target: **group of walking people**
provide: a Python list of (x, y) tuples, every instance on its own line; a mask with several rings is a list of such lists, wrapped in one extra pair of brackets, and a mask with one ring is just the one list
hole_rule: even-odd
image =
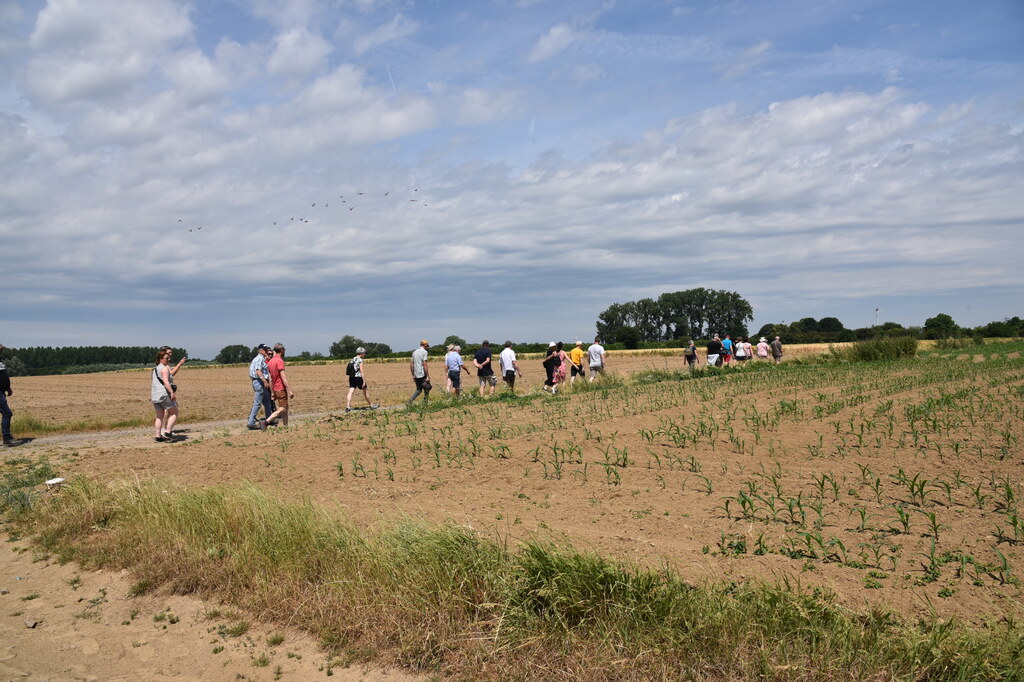
[[(295, 397), (285, 370), (284, 344), (278, 343), (272, 347), (260, 343), (248, 369), (254, 396), (247, 422), (248, 429), (264, 431), (275, 424), (288, 425), (289, 400)], [(460, 345), (450, 344), (443, 359), (446, 376), (445, 391), (460, 396), (462, 391), (462, 374), (471, 375), (470, 364), (476, 369), (480, 397), (493, 396), (499, 376), (514, 394), (517, 379), (523, 376), (511, 341), (506, 341), (497, 358), (497, 374), (490, 342), (485, 339), (469, 363), (463, 359)], [(551, 342), (542, 362), (546, 377), (542, 389), (554, 395), (567, 381), (571, 387), (578, 377), (587, 376), (591, 383), (607, 369), (607, 354), (599, 336), (584, 350), (582, 341), (576, 340), (572, 349), (566, 352), (563, 342)], [(155, 442), (173, 442), (179, 439), (174, 430), (178, 417), (177, 388), (174, 378), (188, 358), (182, 357), (172, 367), (173, 351), (168, 345), (159, 349), (151, 377), (151, 397), (155, 411), (154, 438)], [(722, 339), (716, 333), (706, 348), (705, 366), (727, 366), (756, 358), (780, 362), (784, 353), (778, 336), (770, 343), (762, 336), (755, 347), (748, 339), (738, 338), (734, 341), (728, 333)], [(420, 395), (427, 401), (432, 388), (429, 365), (429, 342), (424, 338), (412, 354), (409, 367), (415, 390), (406, 402), (411, 406)], [(361, 391), (369, 409), (377, 409), (379, 405), (372, 402), (366, 377), (365, 348), (359, 347), (345, 368), (349, 383), (345, 411), (350, 413), (355, 392)], [(10, 434), (10, 410), (4, 397), (11, 395), (9, 379), (0, 361), (0, 410), (5, 445), (14, 438)], [(684, 352), (685, 363), (692, 369), (699, 364), (698, 348), (691, 340)]]
[[(593, 344), (584, 352), (582, 341), (577, 340), (572, 350), (566, 353), (563, 342), (551, 342), (542, 364), (547, 375), (542, 389), (555, 395), (567, 378), (571, 386), (578, 376), (585, 376), (589, 367), (589, 381), (605, 371), (607, 354), (598, 337)], [(476, 370), (480, 397), (493, 396), (499, 376), (495, 371), (493, 353), (489, 340), (485, 339), (473, 356), (471, 363)], [(416, 389), (406, 403), (410, 405), (422, 394), (426, 402), (432, 389), (429, 371), (429, 343), (425, 338), (411, 355), (410, 371)], [(462, 372), (471, 377), (470, 365), (462, 358), (460, 345), (450, 344), (444, 357), (446, 377), (446, 393), (462, 394)], [(497, 361), (500, 376), (511, 392), (515, 392), (516, 379), (523, 376), (511, 341), (505, 341)]]
[[(752, 359), (767, 360), (770, 356), (774, 363), (780, 363), (783, 356), (783, 349), (780, 337), (776, 336), (772, 342), (768, 343), (765, 337), (760, 337), (759, 341), (756, 346), (751, 345), (750, 340), (739, 336), (734, 342), (728, 333), (723, 339), (716, 333), (706, 346), (705, 367), (718, 367), (729, 366), (735, 363), (740, 364)], [(699, 363), (699, 354), (695, 343), (691, 340), (684, 352), (684, 358), (688, 366), (692, 371)]]

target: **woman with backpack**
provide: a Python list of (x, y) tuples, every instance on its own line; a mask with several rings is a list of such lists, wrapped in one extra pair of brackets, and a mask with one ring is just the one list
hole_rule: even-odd
[(358, 389), (362, 390), (364, 396), (370, 409), (376, 409), (380, 406), (371, 402), (368, 392), (368, 387), (364, 375), (364, 358), (367, 350), (361, 346), (356, 349), (356, 355), (348, 364), (346, 368), (346, 372), (349, 382), (349, 388), (346, 400), (346, 413), (351, 412), (351, 402), (354, 391)]

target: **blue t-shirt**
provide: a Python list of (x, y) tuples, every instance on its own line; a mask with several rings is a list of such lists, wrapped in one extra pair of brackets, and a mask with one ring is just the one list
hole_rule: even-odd
[(445, 356), (445, 364), (448, 371), (460, 372), (464, 363), (460, 354), (452, 351)]
[(732, 354), (733, 348), (733, 343), (731, 339), (726, 339), (722, 341), (723, 350), (725, 354)]
[[(481, 347), (474, 355), (474, 359), (478, 364), (482, 364), (493, 357), (490, 348)], [(478, 376), (490, 376), (494, 374), (492, 363), (489, 363), (478, 370)]]

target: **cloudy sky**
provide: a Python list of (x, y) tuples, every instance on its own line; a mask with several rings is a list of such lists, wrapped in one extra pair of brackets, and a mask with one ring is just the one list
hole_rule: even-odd
[(0, 0), (0, 341), (7, 345), (172, 344), (209, 358), (226, 344), (285, 341), (290, 351), (322, 351), (345, 333), (404, 349), (454, 333), (470, 339), (568, 340), (593, 334), (595, 316), (610, 304), (698, 286), (737, 291), (754, 305), (754, 330), (764, 323), (833, 315), (852, 328), (890, 319), (910, 326), (943, 311), (965, 326), (1024, 313), (1024, 3), (1014, 0), (916, 2), (757, 0), (744, 1), (417, 0)]

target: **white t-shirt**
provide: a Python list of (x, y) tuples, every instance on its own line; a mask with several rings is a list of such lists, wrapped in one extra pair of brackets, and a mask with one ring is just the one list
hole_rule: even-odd
[(419, 378), (423, 378), (425, 374), (424, 364), (427, 360), (428, 356), (428, 352), (425, 348), (421, 347), (412, 352), (413, 372), (414, 377)]
[(590, 367), (598, 367), (603, 366), (605, 350), (602, 346), (597, 343), (595, 343), (588, 348), (589, 364)]
[(515, 367), (513, 363), (516, 361), (516, 354), (512, 348), (504, 348), (499, 355), (499, 360), (501, 368), (502, 374), (504, 374), (509, 371), (514, 371)]

